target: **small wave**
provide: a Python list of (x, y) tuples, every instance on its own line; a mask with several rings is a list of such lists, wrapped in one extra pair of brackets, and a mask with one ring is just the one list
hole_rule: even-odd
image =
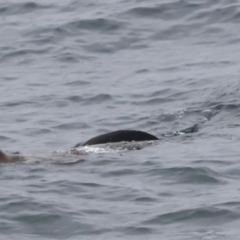
[(197, 164), (202, 164), (207, 165), (212, 164), (216, 165), (225, 166), (233, 165), (235, 163), (228, 161), (230, 160), (225, 161), (221, 160), (194, 160), (196, 161), (192, 161)]
[(36, 128), (28, 128), (24, 130), (25, 134), (28, 136), (33, 136), (44, 135), (49, 134), (53, 131), (52, 130), (45, 128), (40, 128), (42, 129)]
[(185, 1), (183, 1), (179, 0), (174, 2), (168, 3), (164, 3), (160, 4), (150, 7), (145, 6), (132, 8), (133, 9), (128, 10), (125, 14), (132, 15), (137, 17), (152, 18), (168, 20), (173, 20), (182, 18), (190, 14), (194, 11), (195, 11), (201, 7), (201, 4), (197, 3), (192, 3)]
[(0, 136), (0, 141), (12, 140), (11, 139), (11, 138), (1, 135)]
[[(49, 201), (41, 200), (40, 201), (38, 197), (36, 201), (30, 197), (21, 197), (21, 195), (14, 197), (18, 200), (9, 200), (1, 206), (1, 218), (4, 219), (3, 227), (1, 227), (1, 235), (4, 234), (13, 236), (13, 234), (17, 234), (19, 231), (24, 232), (27, 228), (31, 229), (31, 233), (37, 236), (37, 235), (41, 234), (41, 238), (51, 238), (53, 236), (59, 239), (62, 238), (68, 238), (69, 234), (67, 233), (65, 228), (69, 229), (91, 229), (94, 227), (90, 224), (86, 223), (79, 223), (76, 219), (80, 215), (73, 212), (68, 208), (64, 208), (56, 204), (55, 200)], [(64, 228), (61, 228), (62, 225)]]
[(194, 15), (189, 18), (188, 20), (193, 21), (202, 21), (207, 24), (213, 24), (218, 23), (229, 22), (238, 23), (240, 20), (240, 15), (239, 4), (236, 6), (225, 6), (219, 5), (214, 8), (206, 9), (203, 10), (198, 12)]
[(136, 197), (134, 200), (134, 202), (139, 202), (148, 203), (152, 202), (150, 203), (157, 202), (158, 202), (158, 199), (156, 198), (145, 196), (141, 196), (143, 197)]
[(116, 49), (111, 45), (107, 43), (99, 42), (95, 43), (89, 44), (85, 46), (84, 45), (84, 49), (89, 52), (92, 53), (106, 53), (104, 54), (110, 53), (114, 53)]
[[(90, 82), (81, 80), (75, 80), (77, 81), (72, 81), (65, 83), (64, 84), (64, 85), (69, 86), (82, 86), (90, 84)], [(78, 99), (78, 96), (74, 96), (77, 97)]]
[(179, 0), (174, 2), (158, 4), (150, 7), (146, 6), (135, 7), (128, 10), (123, 14), (127, 16), (132, 16), (142, 18), (150, 18), (159, 20), (160, 19), (164, 20), (173, 21), (177, 19), (182, 19), (186, 18), (187, 22), (200, 21), (205, 23), (212, 24), (223, 22), (228, 22), (239, 23), (240, 19), (239, 3), (231, 4), (228, 5), (223, 3), (221, 4), (217, 1), (211, 5), (211, 1), (203, 1), (199, 3), (195, 2), (183, 1)]
[(64, 52), (62, 53), (56, 57), (56, 61), (57, 60), (61, 62), (73, 63), (78, 63), (79, 61), (79, 56), (76, 54), (68, 52)]
[(29, 36), (28, 42), (37, 45), (38, 47), (44, 45), (48, 44), (52, 46), (53, 42), (55, 44), (60, 41), (61, 41), (67, 37), (74, 35), (63, 25), (48, 25), (46, 26), (40, 26), (37, 28), (31, 29), (27, 31), (23, 32), (25, 33), (25, 35)]
[(124, 233), (125, 233), (124, 235), (125, 237), (125, 234), (134, 235), (146, 235), (144, 234), (148, 235), (153, 233), (154, 231), (154, 229), (147, 227), (146, 226), (142, 227), (138, 226), (140, 227), (127, 227), (123, 229)]
[(53, 129), (69, 130), (72, 129), (84, 129), (89, 128), (89, 125), (85, 123), (78, 122), (75, 122), (71, 123), (67, 123), (58, 125), (53, 127)]
[(72, 22), (67, 24), (66, 27), (68, 29), (75, 32), (81, 30), (100, 31), (104, 33), (113, 32), (114, 32), (122, 28), (124, 24), (122, 22), (114, 20), (102, 18), (97, 18), (99, 19), (85, 19)]
[(8, 50), (7, 52), (0, 55), (0, 62), (4, 62), (10, 59), (12, 59), (16, 61), (16, 59), (21, 63), (25, 64), (29, 62), (31, 60), (26, 58), (28, 57), (29, 58), (34, 55), (38, 55), (47, 53), (49, 50), (49, 48), (43, 48), (38, 50), (34, 49), (20, 49), (22, 50), (14, 49)]
[(240, 103), (238, 104), (239, 103), (230, 104), (232, 103), (226, 104), (222, 103), (210, 102), (209, 104), (209, 108), (210, 107), (214, 110), (218, 111), (225, 110), (236, 110), (240, 108)]
[(102, 177), (110, 177), (125, 176), (129, 175), (131, 176), (138, 173), (136, 170), (132, 169), (129, 169), (126, 168), (122, 169), (111, 171), (106, 172), (101, 174)]
[(178, 184), (182, 183), (187, 184), (185, 183), (192, 184), (222, 184), (226, 182), (221, 179), (221, 175), (207, 167), (203, 168), (183, 167), (172, 167), (174, 168), (154, 169), (151, 170), (147, 173), (152, 176), (156, 176), (161, 175), (170, 180), (175, 179), (178, 183)]
[(25, 106), (30, 105), (34, 105), (35, 103), (36, 102), (26, 101), (15, 101), (11, 102), (8, 102), (0, 105), (3, 107), (15, 107), (23, 105)]
[(79, 103), (80, 102), (84, 104), (85, 105), (89, 105), (97, 103), (97, 104), (109, 101), (112, 101), (113, 99), (112, 95), (106, 94), (99, 94), (92, 97), (86, 98), (84, 98), (80, 96), (72, 96), (67, 98), (67, 100), (72, 101), (70, 102), (75, 102)]
[(26, 2), (24, 3), (13, 3), (3, 6), (0, 7), (0, 15), (9, 15), (24, 14), (39, 10), (44, 9), (52, 8), (54, 6), (50, 5), (46, 5), (40, 4), (33, 2)]
[(148, 220), (146, 220), (142, 223), (149, 225), (156, 224), (169, 224), (179, 222), (187, 221), (190, 223), (194, 223), (198, 224), (201, 223), (205, 225), (206, 224), (211, 224), (214, 218), (214, 224), (218, 223), (229, 222), (230, 220), (234, 220), (237, 218), (239, 218), (239, 214), (238, 214), (233, 211), (222, 209), (215, 207), (208, 207), (204, 208), (202, 207), (200, 208), (183, 210), (162, 214), (155, 216)]
[(169, 98), (171, 97), (167, 98), (158, 97), (154, 97), (152, 98), (147, 100), (139, 101), (132, 101), (131, 104), (138, 106), (155, 105), (157, 104), (158, 105), (162, 103), (170, 102), (175, 101), (178, 99)]

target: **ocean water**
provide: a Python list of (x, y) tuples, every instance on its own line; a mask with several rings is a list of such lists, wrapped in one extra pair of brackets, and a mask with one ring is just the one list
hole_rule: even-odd
[[(67, 1), (45, 0), (9, 0), (0, 2), (0, 150), (13, 152), (18, 151), (34, 160), (23, 164), (0, 164), (0, 239), (99, 239), (192, 239), (220, 239), (237, 240), (240, 234), (240, 122), (240, 57), (240, 0), (173, 0), (155, 1), (131, 0)], [(52, 156), (52, 151), (68, 149), (97, 135), (121, 129), (143, 130), (161, 138), (161, 142), (138, 151), (92, 152), (85, 156)], [(199, 123), (199, 132), (171, 137), (173, 132), (189, 127)]]

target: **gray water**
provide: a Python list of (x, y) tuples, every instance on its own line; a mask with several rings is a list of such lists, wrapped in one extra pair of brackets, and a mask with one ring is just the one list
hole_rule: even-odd
[[(91, 153), (68, 162), (68, 156), (51, 159), (47, 157), (42, 161), (22, 164), (0, 164), (0, 239), (168, 239), (234, 239), (239, 239), (240, 211), (240, 123), (240, 86), (239, 82), (240, 70), (240, 0), (189, 0), (141, 1), (101, 0), (97, 1), (9, 0), (0, 2), (0, 148), (4, 151), (19, 151), (27, 155), (49, 154), (53, 151), (67, 149), (96, 135), (120, 129), (132, 129), (146, 131), (161, 138), (161, 143), (136, 151), (101, 153)], [(197, 133), (167, 137), (169, 133), (189, 127), (197, 123), (201, 127)]]

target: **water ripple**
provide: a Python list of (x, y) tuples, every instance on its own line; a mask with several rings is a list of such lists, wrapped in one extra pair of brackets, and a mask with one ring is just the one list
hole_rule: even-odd
[(186, 221), (190, 223), (203, 224), (203, 225), (212, 224), (214, 220), (214, 224), (219, 223), (227, 223), (230, 219), (233, 220), (239, 219), (240, 215), (238, 213), (228, 210), (215, 207), (209, 207), (207, 208), (203, 208), (189, 209), (172, 212), (167, 213), (155, 216), (150, 219), (143, 222), (145, 224), (151, 225), (160, 224), (168, 224), (175, 223), (183, 221)]
[(85, 19), (77, 21), (72, 22), (67, 24), (66, 27), (66, 28), (72, 30), (70, 31), (76, 32), (76, 30), (84, 30), (97, 31), (101, 31), (104, 33), (108, 33), (116, 31), (122, 28), (123, 27), (123, 23), (115, 20), (106, 19), (102, 18), (97, 18), (99, 19)]
[(47, 9), (54, 7), (51, 5), (45, 5), (37, 3), (32, 1), (32, 2), (19, 3), (3, 4), (3, 6), (0, 5), (0, 15), (11, 15), (26, 14), (30, 12)]
[(177, 182), (179, 183), (198, 184), (223, 184), (227, 180), (223, 180), (223, 176), (219, 173), (214, 171), (209, 168), (205, 167), (204, 168), (182, 167), (171, 167), (173, 168), (153, 169), (149, 170), (148, 173), (152, 176), (164, 176), (168, 178), (169, 179), (173, 179)]
[(198, 3), (191, 3), (186, 1), (182, 1), (180, 0), (174, 2), (168, 3), (164, 3), (160, 4), (150, 7), (147, 6), (143, 7), (136, 7), (131, 9), (126, 12), (126, 14), (130, 14), (139, 17), (154, 18), (158, 19), (171, 20), (179, 19), (184, 17), (192, 13), (192, 12), (197, 10), (202, 5)]

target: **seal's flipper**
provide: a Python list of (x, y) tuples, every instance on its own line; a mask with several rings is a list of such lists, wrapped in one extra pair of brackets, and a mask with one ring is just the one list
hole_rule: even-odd
[(92, 145), (99, 144), (111, 143), (116, 142), (121, 142), (126, 141), (124, 142), (140, 141), (144, 141), (159, 140), (158, 138), (153, 135), (150, 134), (145, 132), (132, 130), (118, 130), (120, 131), (116, 131), (101, 135), (95, 137), (89, 140), (83, 144), (77, 144), (74, 148), (82, 146)]

